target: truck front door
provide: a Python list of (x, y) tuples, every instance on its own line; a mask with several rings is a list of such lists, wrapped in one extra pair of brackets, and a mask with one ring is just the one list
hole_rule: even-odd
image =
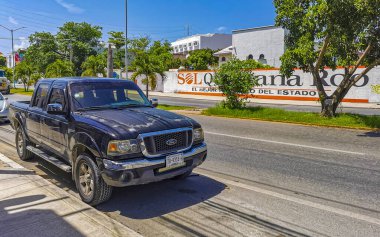
[[(55, 115), (49, 114), (45, 111), (42, 125), (42, 138), (45, 148), (51, 150), (66, 159), (68, 155), (64, 153), (67, 151), (68, 143), (67, 145), (68, 125), (68, 121), (66, 115)], [(65, 86), (63, 85), (56, 84), (52, 86), (47, 104), (61, 104), (65, 112), (68, 112), (67, 101), (65, 94)]]

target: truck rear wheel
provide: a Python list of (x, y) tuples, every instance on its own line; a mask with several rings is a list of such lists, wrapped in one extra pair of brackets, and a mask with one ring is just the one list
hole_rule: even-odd
[(82, 200), (89, 205), (94, 206), (106, 201), (109, 200), (112, 194), (112, 190), (113, 188), (105, 183), (100, 174), (100, 172), (95, 162), (86, 154), (81, 154), (83, 155), (78, 156), (75, 167), (75, 180), (78, 191)]
[(34, 157), (33, 153), (26, 149), (28, 145), (30, 145), (21, 127), (19, 125), (16, 131), (16, 133), (15, 140), (17, 152), (21, 160), (25, 161), (27, 160), (29, 160)]

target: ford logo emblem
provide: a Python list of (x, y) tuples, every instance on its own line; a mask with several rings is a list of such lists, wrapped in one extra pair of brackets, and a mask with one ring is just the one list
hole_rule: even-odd
[(177, 144), (177, 140), (175, 139), (170, 139), (166, 141), (166, 143), (168, 146), (172, 146), (176, 144)]

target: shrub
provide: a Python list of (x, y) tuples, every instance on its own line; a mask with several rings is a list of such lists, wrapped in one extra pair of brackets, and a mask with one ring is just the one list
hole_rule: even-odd
[(253, 64), (246, 61), (242, 61), (235, 58), (230, 61), (222, 65), (216, 72), (214, 81), (215, 83), (226, 97), (226, 100), (222, 101), (222, 106), (232, 109), (236, 109), (245, 107), (247, 98), (246, 94), (247, 95), (253, 87), (258, 85), (257, 79), (254, 75), (253, 71), (247, 69)]

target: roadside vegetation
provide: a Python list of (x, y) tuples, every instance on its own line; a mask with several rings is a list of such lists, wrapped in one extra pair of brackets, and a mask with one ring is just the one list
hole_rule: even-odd
[(195, 107), (185, 106), (175, 106), (171, 105), (161, 104), (160, 106), (159, 104), (157, 108), (163, 110), (168, 110), (166, 111), (173, 110), (192, 110), (196, 109)]
[(33, 94), (33, 90), (24, 91), (26, 90), (23, 88), (11, 88), (11, 94), (18, 94), (32, 96)]
[(215, 74), (215, 78), (214, 82), (226, 97), (226, 98), (221, 104), (222, 107), (231, 109), (235, 109), (244, 108), (246, 105), (247, 96), (252, 88), (259, 85), (257, 79), (254, 74), (252, 70), (262, 68), (268, 68), (268, 66), (253, 60), (241, 60), (234, 58), (228, 62), (224, 64), (217, 70)]
[(380, 129), (380, 116), (369, 116), (353, 114), (339, 114), (332, 118), (322, 117), (319, 113), (288, 111), (282, 109), (261, 107), (253, 107), (238, 109), (230, 109), (219, 106), (207, 109), (202, 112), (202, 115), (227, 117), (232, 118), (237, 118), (257, 120), (270, 121), (282, 122), (299, 124), (345, 128), (364, 129)]

